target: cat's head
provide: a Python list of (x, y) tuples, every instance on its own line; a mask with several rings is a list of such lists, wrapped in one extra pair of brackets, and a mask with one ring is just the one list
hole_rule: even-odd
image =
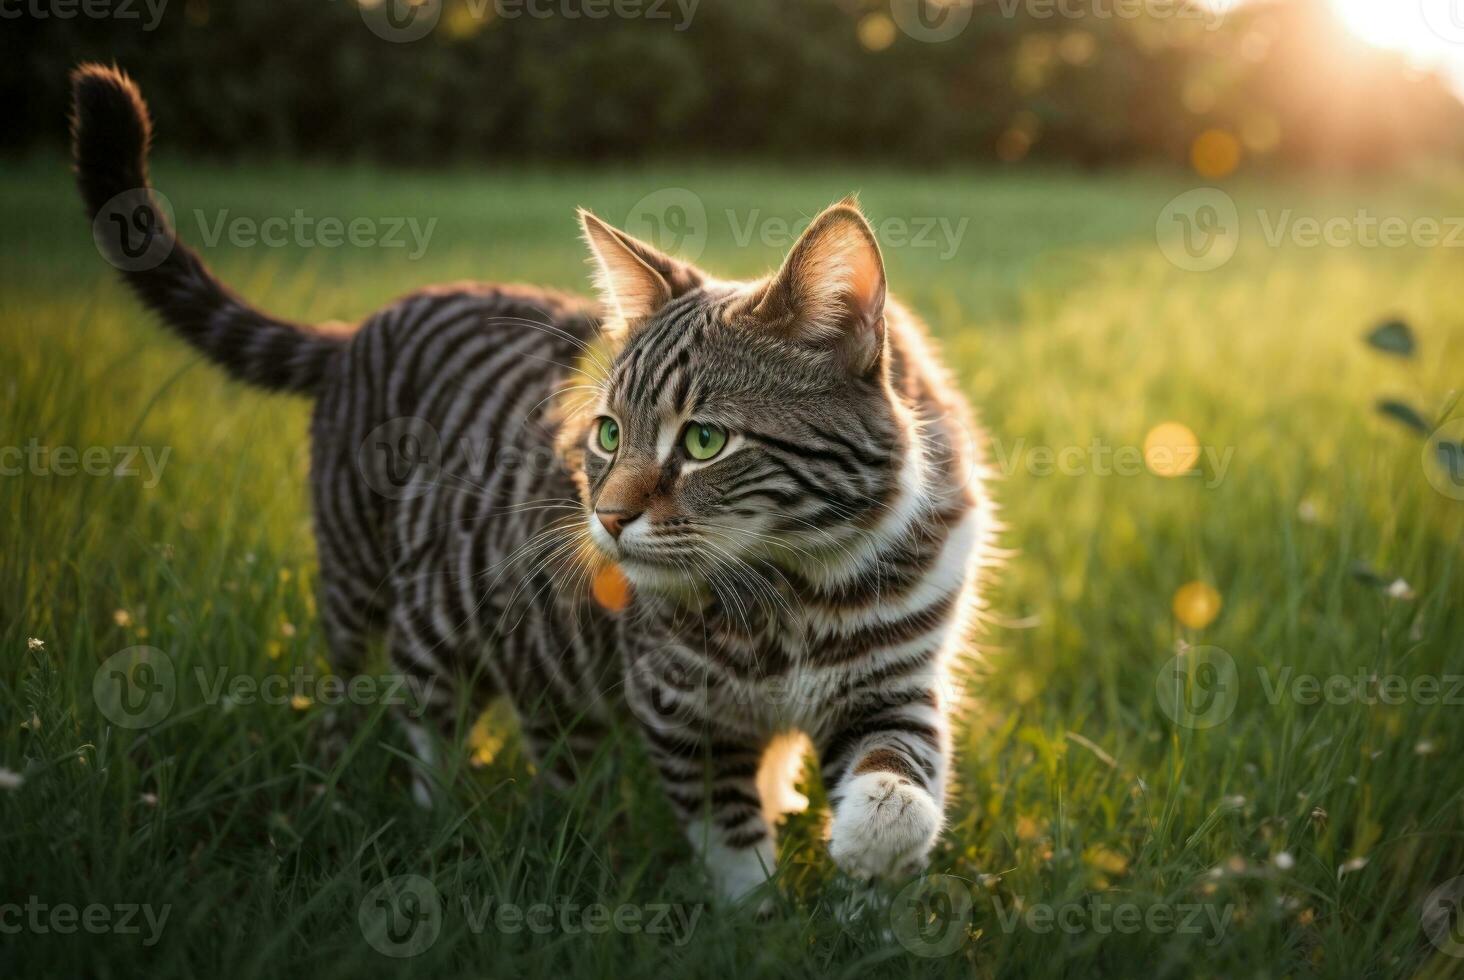
[(690, 583), (731, 584), (750, 568), (770, 564), (816, 576), (850, 558), (908, 487), (914, 420), (891, 386), (884, 265), (874, 235), (856, 205), (848, 201), (829, 207), (810, 224), (776, 273), (756, 282), (722, 282), (581, 211), (581, 220), (604, 310), (611, 351), (591, 394), (561, 438), (586, 507), (590, 540), (640, 587), (675, 589)]

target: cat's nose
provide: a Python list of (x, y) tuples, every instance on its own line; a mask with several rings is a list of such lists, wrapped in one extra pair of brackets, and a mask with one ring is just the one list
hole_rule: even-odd
[(610, 510), (595, 510), (596, 516), (604, 528), (614, 539), (618, 540), (625, 526), (640, 516), (641, 511)]

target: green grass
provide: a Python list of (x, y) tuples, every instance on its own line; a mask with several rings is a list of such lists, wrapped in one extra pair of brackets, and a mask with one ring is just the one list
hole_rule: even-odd
[[(582, 203), (619, 222), (644, 193), (670, 186), (697, 191), (712, 217), (703, 264), (725, 275), (755, 274), (777, 260), (777, 246), (738, 246), (724, 211), (795, 219), (857, 187), (872, 217), (971, 219), (953, 259), (914, 246), (887, 250), (892, 289), (925, 315), (1011, 466), (997, 487), (1012, 555), (993, 594), (982, 700), (962, 718), (957, 785), (932, 870), (970, 882), (970, 934), (946, 957), (918, 958), (889, 935), (890, 912), (836, 875), (820, 844), (820, 812), (794, 818), (783, 834), (779, 906), (765, 922), (737, 910), (703, 909), (687, 944), (659, 934), (476, 929), (462, 902), (697, 906), (706, 891), (633, 740), (611, 741), (583, 784), (565, 796), (537, 784), (512, 734), (485, 766), (447, 762), (448, 795), (429, 813), (409, 803), (404, 741), (376, 708), (342, 764), (322, 762), (320, 705), (208, 704), (193, 679), (198, 668), (260, 679), (322, 664), (306, 494), (306, 404), (232, 385), (150, 322), (93, 249), (60, 159), (8, 163), (0, 190), (0, 446), (140, 446), (171, 451), (160, 479), (26, 474), (0, 477), (0, 763), (25, 781), (0, 793), (0, 957), (5, 975), (473, 976), (891, 975), (1446, 976), (1462, 967), (1423, 937), (1419, 910), (1431, 889), (1464, 872), (1464, 706), (1408, 697), (1402, 704), (1314, 703), (1266, 693), (1285, 676), (1372, 673), (1418, 679), (1464, 672), (1464, 507), (1425, 482), (1419, 437), (1374, 411), (1378, 397), (1405, 397), (1433, 421), (1464, 374), (1464, 301), (1455, 249), (1267, 246), (1255, 215), (1464, 215), (1464, 181), (1446, 173), (1375, 187), (1260, 180), (1228, 186), (1245, 216), (1241, 250), (1222, 270), (1180, 272), (1155, 247), (1154, 222), (1165, 202), (1190, 185), (1174, 175), (795, 173), (750, 170), (409, 174), (285, 167), (234, 170), (164, 159), (156, 173), (196, 243), (195, 208), (238, 216), (437, 217), (426, 255), (409, 262), (406, 249), (204, 248), (224, 279), (271, 311), (304, 318), (355, 317), (418, 285), (458, 278), (521, 280), (580, 289), (585, 271), (571, 210)], [(142, 642), (168, 651), (183, 681), (170, 716), (145, 732), (112, 726), (91, 696), (94, 671), (112, 653)], [(1044, 471), (1032, 447), (1137, 447), (1164, 420), (1184, 422), (1227, 464), (1201, 463), (1201, 478)], [(415, 959), (387, 959), (364, 940), (357, 911), (373, 887), (409, 872), (429, 878), (444, 898), (440, 937)], [(1206, 731), (1173, 724), (1156, 696), (1156, 678), (1180, 642), (1223, 648), (1239, 669), (1233, 714)], [(1086, 900), (1109, 906), (1201, 908), (1224, 928), (1113, 930), (1088, 917), (1068, 932), (1009, 925), (1011, 910)], [(141, 903), (170, 915), (155, 944), (142, 934), (41, 931), (3, 908), (34, 897), (47, 905)], [(1176, 588), (1198, 579), (1221, 593), (1224, 610), (1205, 630), (1181, 628), (1170, 609)], [(1362, 335), (1385, 316), (1405, 317), (1420, 339), (1414, 359), (1369, 350)], [(1413, 599), (1392, 599), (1350, 571), (1359, 562), (1411, 584)]]

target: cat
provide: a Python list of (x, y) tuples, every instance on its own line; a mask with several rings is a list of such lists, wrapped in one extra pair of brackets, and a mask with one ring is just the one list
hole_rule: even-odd
[[(420, 752), (500, 694), (513, 703), (526, 745), (549, 775), (568, 781), (622, 711), (635, 721), (669, 802), (721, 895), (734, 900), (760, 889), (775, 870), (773, 822), (797, 800), (800, 737), (814, 749), (830, 806), (829, 849), (836, 866), (860, 879), (910, 875), (923, 867), (941, 829), (950, 778), (955, 681), (996, 531), (977, 425), (918, 320), (887, 294), (883, 259), (871, 228), (853, 198), (829, 206), (808, 225), (775, 273), (753, 282), (721, 281), (579, 210), (599, 302), (521, 285), (453, 285), (420, 290), (353, 325), (292, 325), (257, 311), (226, 289), (176, 237), (147, 181), (151, 124), (137, 87), (117, 69), (85, 64), (73, 73), (75, 167), (99, 247), (167, 326), (232, 376), (265, 389), (314, 397), (310, 475), (325, 627), (332, 663), (344, 675), (359, 669), (370, 638), (383, 635), (394, 667), (431, 684), (430, 723), (408, 728)], [(629, 595), (596, 603), (591, 578), (623, 574)], [(473, 467), (488, 447), (494, 465)]]

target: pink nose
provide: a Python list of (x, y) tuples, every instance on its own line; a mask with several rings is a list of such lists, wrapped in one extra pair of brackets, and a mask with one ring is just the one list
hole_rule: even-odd
[(596, 516), (604, 528), (614, 539), (618, 540), (625, 526), (639, 517), (641, 512), (617, 511), (606, 511), (596, 510)]

